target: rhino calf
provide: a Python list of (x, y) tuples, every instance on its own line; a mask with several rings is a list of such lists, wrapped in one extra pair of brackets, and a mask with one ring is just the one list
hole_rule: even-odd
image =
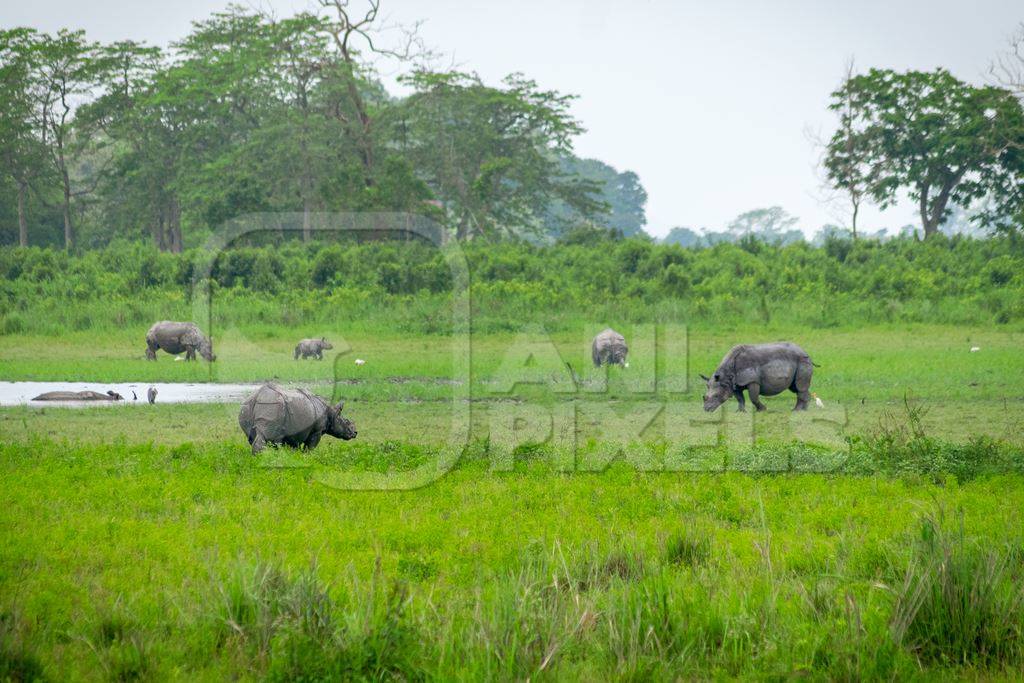
[(758, 412), (767, 409), (759, 397), (776, 395), (788, 389), (797, 394), (797, 400), (793, 410), (806, 410), (811, 397), (809, 391), (814, 365), (808, 354), (796, 344), (785, 342), (764, 344), (734, 346), (722, 360), (712, 377), (700, 376), (708, 383), (704, 398), (704, 410), (712, 412), (732, 396), (737, 399), (740, 411), (745, 410), (744, 389)]
[(310, 450), (316, 447), (324, 434), (346, 440), (354, 439), (357, 435), (354, 424), (341, 415), (344, 401), (332, 406), (321, 397), (302, 389), (284, 389), (273, 383), (265, 383), (241, 405), (238, 421), (252, 449), (253, 454), (259, 453), (268, 443), (272, 443)]
[(312, 356), (319, 360), (323, 360), (323, 352), (334, 348), (323, 336), (319, 339), (302, 339), (296, 346), (294, 352), (294, 357), (297, 361), (301, 356), (304, 359)]
[(204, 335), (194, 323), (189, 322), (161, 321), (154, 324), (147, 333), (146, 338), (147, 347), (145, 356), (149, 360), (156, 360), (156, 351), (161, 349), (173, 355), (185, 353), (185, 360), (195, 360), (197, 351), (205, 359), (211, 362), (217, 359), (212, 350), (212, 341)]
[(624, 367), (628, 367), (627, 359), (628, 349), (624, 337), (610, 328), (606, 328), (595, 337), (592, 343), (592, 359), (595, 367), (600, 367), (601, 365), (618, 364)]

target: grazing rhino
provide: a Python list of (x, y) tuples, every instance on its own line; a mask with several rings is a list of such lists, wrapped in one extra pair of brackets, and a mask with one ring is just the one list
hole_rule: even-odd
[(333, 349), (333, 346), (323, 337), (319, 339), (304, 339), (299, 342), (295, 348), (294, 353), (294, 358), (299, 360), (300, 356), (304, 359), (311, 356), (315, 357), (319, 360), (323, 360), (323, 351)]
[(618, 364), (628, 368), (627, 358), (628, 350), (624, 337), (610, 328), (606, 328), (595, 337), (592, 344), (592, 357), (595, 368), (605, 364)]
[(239, 424), (251, 446), (253, 454), (257, 454), (269, 443), (281, 444), (296, 448), (303, 446), (308, 450), (315, 448), (324, 434), (347, 440), (354, 439), (357, 435), (354, 424), (341, 415), (344, 401), (332, 406), (321, 397), (302, 389), (284, 389), (273, 383), (265, 383), (242, 404), (239, 415)]
[(185, 360), (195, 360), (197, 351), (207, 361), (215, 361), (217, 357), (213, 354), (211, 339), (206, 337), (194, 323), (188, 322), (161, 321), (154, 324), (147, 333), (146, 337), (147, 349), (145, 358), (156, 361), (156, 351), (162, 349), (168, 353), (174, 355), (185, 352)]
[(784, 342), (766, 344), (734, 346), (722, 360), (712, 377), (701, 376), (707, 383), (707, 389), (703, 398), (705, 411), (712, 412), (732, 396), (738, 400), (740, 412), (745, 410), (743, 391), (747, 391), (751, 401), (759, 412), (767, 408), (760, 400), (760, 396), (770, 396), (778, 394), (788, 389), (798, 395), (794, 410), (805, 410), (811, 397), (809, 390), (814, 366), (808, 354), (796, 344)]
[(42, 393), (30, 400), (37, 401), (115, 401), (124, 400), (121, 395), (113, 391), (109, 391), (102, 393), (87, 390), (85, 391), (54, 391)]

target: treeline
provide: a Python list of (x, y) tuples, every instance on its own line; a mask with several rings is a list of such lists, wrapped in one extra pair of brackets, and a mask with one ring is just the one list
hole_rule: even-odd
[[(194, 24), (191, 33), (165, 50), (130, 41), (97, 45), (79, 31), (63, 30), (52, 36), (26, 27), (0, 31), (0, 244), (63, 245), (67, 248), (95, 248), (119, 239), (148, 242), (171, 253), (201, 244), (210, 233), (237, 216), (268, 212), (400, 212), (430, 217), (458, 240), (524, 238), (548, 242), (581, 225), (612, 229), (629, 236), (643, 231), (647, 195), (635, 174), (572, 155), (573, 140), (583, 129), (569, 111), (573, 96), (543, 89), (521, 74), (511, 74), (499, 85), (487, 85), (472, 73), (430, 68), (437, 61), (413, 31), (390, 33), (380, 14), (380, 0), (368, 0), (362, 9), (338, 0), (318, 0), (318, 10), (280, 19), (234, 5)], [(922, 236), (932, 237), (959, 211), (985, 230), (1020, 231), (1024, 220), (1024, 32), (1019, 42), (1001, 58), (997, 85), (973, 86), (945, 72), (850, 71), (830, 99), (837, 129), (820, 143), (822, 173), (847, 215), (840, 225), (825, 230), (862, 236), (857, 217), (868, 202), (884, 208), (907, 196), (919, 207)], [(751, 233), (779, 242), (800, 238), (794, 218), (775, 207), (743, 213), (722, 232), (678, 229), (668, 239), (681, 243), (731, 241)], [(387, 92), (376, 70), (382, 60), (402, 75), (402, 97)], [(300, 237), (314, 239), (308, 225)]]
[[(549, 247), (509, 242), (465, 244), (463, 251), (469, 266), (474, 328), (483, 331), (517, 330), (538, 322), (554, 330), (587, 321), (668, 321), (725, 324), (799, 324), (829, 326), (885, 322), (1003, 324), (1024, 321), (1024, 250), (1014, 236), (980, 240), (940, 235), (925, 241), (898, 237), (887, 241), (830, 239), (820, 248), (803, 242), (779, 246), (753, 238), (694, 250), (637, 238), (595, 241), (567, 239)], [(2, 332), (51, 334), (110, 326), (145, 325), (156, 319), (193, 316), (193, 294), (210, 292), (219, 324), (268, 327), (320, 322), (431, 333), (450, 331), (452, 271), (437, 248), (414, 240), (327, 244), (291, 242), (277, 247), (243, 247), (222, 252), (211, 265), (209, 253), (200, 249), (172, 255), (138, 244), (120, 243), (78, 255), (37, 247), (0, 249)]]
[[(236, 6), (195, 23), (192, 33), (165, 50), (130, 41), (97, 45), (79, 31), (63, 30), (52, 36), (25, 27), (0, 31), (0, 243), (97, 247), (116, 239), (148, 240), (159, 249), (176, 252), (197, 244), (229, 218), (256, 212), (395, 211), (426, 215), (445, 224), (457, 238), (557, 235), (566, 227), (583, 221), (633, 234), (643, 228), (646, 195), (635, 174), (572, 156), (572, 140), (583, 128), (568, 112), (572, 96), (542, 89), (523, 75), (511, 74), (498, 86), (485, 85), (475, 74), (428, 69), (431, 56), (413, 33), (403, 34), (397, 45), (379, 16), (379, 1), (370, 0), (366, 13), (341, 2), (322, 0), (320, 10), (279, 20)], [(386, 59), (402, 72), (407, 96), (395, 97), (384, 89), (373, 66)]]

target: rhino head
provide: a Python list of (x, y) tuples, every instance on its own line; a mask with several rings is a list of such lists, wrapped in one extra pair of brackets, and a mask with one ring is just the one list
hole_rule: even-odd
[(211, 362), (216, 360), (216, 356), (212, 351), (212, 338), (202, 337), (200, 343), (198, 350), (200, 355), (207, 361)]
[(344, 405), (344, 401), (340, 401), (339, 403), (328, 408), (328, 414), (327, 433), (332, 436), (345, 440), (349, 440), (353, 439), (357, 436), (357, 432), (354, 423), (341, 415)]
[(321, 349), (325, 350), (329, 350), (333, 349), (333, 345), (329, 342), (322, 336), (320, 343)]
[(734, 391), (731, 380), (717, 373), (710, 377), (700, 375), (703, 380), (707, 382), (706, 391), (703, 397), (704, 411), (711, 412), (715, 410), (733, 395)]

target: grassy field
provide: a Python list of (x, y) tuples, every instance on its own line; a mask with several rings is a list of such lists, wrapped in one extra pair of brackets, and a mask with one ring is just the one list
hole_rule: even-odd
[[(56, 337), (0, 336), (0, 380), (257, 381), (274, 377), (342, 396), (360, 434), (353, 443), (326, 439), (313, 454), (249, 454), (232, 405), (128, 405), (89, 409), (4, 407), (0, 418), (0, 678), (95, 679), (640, 679), (740, 677), (902, 678), (1017, 678), (1024, 663), (1024, 525), (1018, 512), (1024, 501), (1024, 335), (1012, 330), (914, 326), (847, 330), (689, 330), (688, 345), (662, 341), (657, 361), (635, 343), (629, 370), (613, 369), (606, 384), (586, 367), (588, 330), (551, 336), (474, 335), (471, 364), (460, 366), (458, 338), (326, 334), (337, 348), (323, 363), (292, 361), (290, 337), (228, 331), (218, 340), (215, 365), (144, 361), (137, 329), (113, 333), (101, 346), (85, 332)], [(812, 387), (827, 404), (808, 413), (817, 423), (793, 421), (790, 395), (768, 399), (768, 414), (701, 413), (700, 386), (678, 381), (712, 369), (732, 342), (798, 340), (819, 364)], [(343, 490), (335, 479), (402, 485), (404, 474), (438, 466), (445, 468), (411, 491)], [(554, 415), (551, 439), (527, 426), (525, 436), (501, 432), (503, 424)], [(809, 475), (793, 463), (827, 464), (845, 452), (841, 465)], [(569, 440), (557, 429), (568, 405), (574, 418)]]

